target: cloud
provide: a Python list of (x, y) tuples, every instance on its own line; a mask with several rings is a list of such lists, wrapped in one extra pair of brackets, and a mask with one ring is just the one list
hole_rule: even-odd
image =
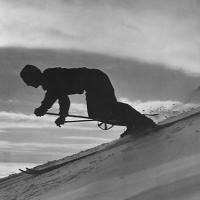
[(148, 1), (149, 0), (133, 1), (129, 0), (123, 1), (116, 0), (108, 1), (77, 1), (55, 1), (51, 0), (47, 1), (26, 1), (0, 0), (1, 35), (0, 46), (17, 46), (47, 48), (55, 48), (72, 49), (96, 52), (123, 57), (128, 57), (151, 63), (160, 63), (167, 67), (174, 69), (180, 69), (192, 74), (200, 73), (199, 67), (200, 61), (199, 54), (200, 50), (199, 43), (199, 35), (200, 31), (199, 26), (200, 16), (199, 11), (200, 5), (198, 1), (194, 0), (184, 0), (180, 2), (179, 0), (173, 0), (160, 1), (156, 0)]
[(71, 34), (67, 33), (66, 32), (59, 29), (54, 28), (50, 27), (52, 28), (41, 29), (41, 31), (43, 31), (48, 36), (56, 39), (57, 38), (70, 39), (74, 40), (73, 39), (77, 40), (78, 39), (84, 39), (84, 37), (80, 35), (76, 34), (72, 34), (71, 32)]
[(63, 137), (63, 139), (71, 140), (75, 140), (90, 141), (98, 141), (101, 142), (99, 141), (104, 142), (108, 142), (112, 139), (101, 138), (97, 137), (93, 137), (83, 136), (85, 137), (77, 136), (65, 136), (67, 137)]
[(11, 149), (12, 148), (10, 144), (11, 144), (11, 143), (7, 141), (2, 141), (1, 139), (0, 144), (0, 148), (5, 149)]
[[(21, 113), (17, 113), (1, 111), (0, 114), (0, 126), (2, 130), (7, 129), (26, 128), (38, 129), (45, 128), (58, 128), (54, 123), (55, 118), (51, 116), (46, 115), (43, 117), (37, 117), (33, 115), (29, 115)], [(88, 122), (87, 125), (84, 126), (83, 124), (77, 124), (71, 123), (66, 125), (68, 126), (63, 126), (63, 128), (81, 130), (87, 130), (89, 131), (96, 130), (94, 125), (93, 127), (93, 122)], [(71, 118), (67, 118), (67, 120), (71, 120)]]
[[(75, 114), (87, 116), (88, 115), (87, 112), (87, 108), (86, 104), (82, 103), (71, 103), (70, 106), (70, 112), (71, 114)], [(59, 108), (59, 104), (57, 103), (55, 103), (52, 108), (53, 113), (54, 112), (58, 112)]]
[(48, 143), (32, 142), (24, 143), (26, 142), (15, 143), (17, 142), (4, 141), (0, 141), (0, 149), (1, 151), (12, 152), (32, 152), (37, 151), (38, 154), (41, 150), (42, 152), (42, 154), (48, 154), (49, 152), (53, 152), (57, 150), (61, 151), (61, 149), (65, 149), (65, 151), (69, 150), (71, 151), (75, 151), (91, 148), (100, 144), (99, 142), (95, 143), (65, 143), (67, 144), (59, 143)]

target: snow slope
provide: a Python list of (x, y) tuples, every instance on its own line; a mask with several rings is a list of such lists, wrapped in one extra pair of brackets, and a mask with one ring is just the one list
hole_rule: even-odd
[[(73, 157), (77, 157), (93, 151), (105, 149), (105, 150), (52, 171), (38, 176), (34, 176), (20, 173), (0, 180), (0, 199), (3, 200), (95, 200), (173, 200), (200, 200), (200, 113), (189, 117), (171, 126), (144, 136), (133, 137), (129, 136), (97, 147), (63, 159), (46, 164), (37, 168), (51, 165), (71, 159)], [(198, 109), (185, 113), (167, 121), (173, 120), (184, 117), (196, 112), (200, 112), (200, 107)]]

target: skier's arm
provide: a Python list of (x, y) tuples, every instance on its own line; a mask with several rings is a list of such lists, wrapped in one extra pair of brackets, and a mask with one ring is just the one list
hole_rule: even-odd
[(57, 118), (55, 122), (58, 127), (59, 125), (59, 127), (65, 123), (65, 119), (68, 114), (70, 105), (70, 100), (68, 96), (66, 95), (61, 95), (60, 97), (59, 95), (58, 102), (60, 107), (60, 111), (59, 114), (61, 116)]
[(68, 115), (70, 106), (70, 100), (68, 96), (66, 95), (61, 95), (63, 96), (59, 96), (58, 101), (60, 108), (59, 116), (60, 115), (62, 117), (66, 117)]
[(42, 102), (41, 103), (41, 107), (43, 107), (47, 109), (47, 110), (50, 109), (55, 102), (58, 98), (58, 97), (55, 91), (53, 90), (48, 90), (46, 93), (44, 98)]
[(36, 116), (44, 116), (42, 115), (46, 114), (47, 110), (51, 108), (54, 103), (58, 98), (56, 92), (55, 92), (52, 90), (48, 90), (46, 93), (44, 98), (42, 102), (41, 101), (41, 106), (37, 108), (36, 108), (34, 112)]

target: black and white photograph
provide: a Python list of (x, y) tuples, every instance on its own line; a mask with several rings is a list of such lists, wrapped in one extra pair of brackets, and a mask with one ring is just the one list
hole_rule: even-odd
[(200, 200), (200, 70), (200, 0), (0, 0), (0, 200), (189, 200)]

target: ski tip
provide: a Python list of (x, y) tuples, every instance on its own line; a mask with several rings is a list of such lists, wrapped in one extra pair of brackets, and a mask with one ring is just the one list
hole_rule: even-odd
[(36, 173), (31, 171), (30, 169), (26, 168), (27, 170), (20, 169), (18, 170), (25, 174), (35, 175)]
[(18, 170), (24, 173), (26, 173), (26, 171), (22, 169), (20, 169)]

